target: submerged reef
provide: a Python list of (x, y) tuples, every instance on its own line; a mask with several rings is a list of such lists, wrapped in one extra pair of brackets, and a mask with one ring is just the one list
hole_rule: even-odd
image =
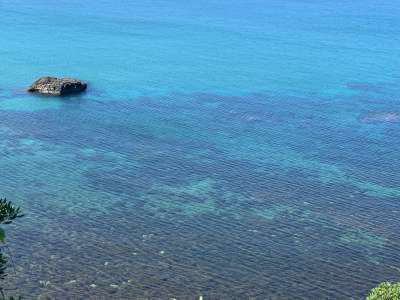
[(372, 113), (369, 113), (361, 117), (361, 121), (364, 123), (377, 123), (381, 122), (388, 123), (395, 123), (400, 122), (400, 113), (396, 112), (376, 112)]
[(28, 88), (28, 92), (35, 92), (48, 95), (55, 96), (59, 96), (72, 94), (79, 93), (85, 91), (87, 87), (87, 83), (83, 82), (83, 81), (71, 78), (42, 77), (36, 81)]

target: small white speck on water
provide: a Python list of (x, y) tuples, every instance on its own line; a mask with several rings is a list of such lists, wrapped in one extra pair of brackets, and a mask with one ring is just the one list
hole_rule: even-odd
[(73, 284), (77, 282), (76, 280), (71, 280), (65, 283), (67, 284), (70, 285), (68, 284)]
[(115, 288), (119, 288), (119, 286), (115, 284), (110, 284), (110, 287)]
[(90, 287), (94, 288), (98, 286), (96, 284), (92, 284), (91, 283)]
[(108, 266), (109, 264), (109, 262), (107, 260), (104, 264), (104, 266)]
[(143, 234), (142, 236), (143, 240), (149, 239), (153, 237), (155, 235), (151, 233), (149, 234)]
[(162, 255), (166, 252), (162, 250), (163, 251), (161, 251), (158, 253)]
[(39, 283), (41, 286), (46, 287), (50, 285), (51, 284), (50, 281), (40, 280)]

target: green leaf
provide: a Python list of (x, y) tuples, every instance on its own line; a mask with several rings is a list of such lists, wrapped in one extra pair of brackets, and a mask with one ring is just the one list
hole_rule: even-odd
[(5, 199), (0, 198), (0, 224), (10, 224), (14, 219), (22, 217), (23, 215), (21, 212), (19, 207), (12, 204), (12, 202)]
[(1, 227), (0, 229), (0, 242), (4, 243), (5, 241), (5, 232)]

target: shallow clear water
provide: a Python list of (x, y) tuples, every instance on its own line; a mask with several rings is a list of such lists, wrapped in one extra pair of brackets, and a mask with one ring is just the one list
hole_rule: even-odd
[[(9, 245), (14, 257), (15, 268), (3, 284), (30, 299), (43, 294), (52, 298), (189, 299), (202, 295), (207, 299), (362, 299), (377, 282), (400, 279), (400, 172), (400, 68), (399, 53), (400, 7), (391, 1), (320, 1), (312, 0), (260, 1), (99, 1), (1, 0), (0, 5), (0, 164), (1, 170), (0, 193), (23, 207), (28, 216), (8, 227)], [(59, 99), (28, 95), (23, 91), (33, 80), (42, 75), (72, 76), (89, 80), (90, 88), (85, 95)]]

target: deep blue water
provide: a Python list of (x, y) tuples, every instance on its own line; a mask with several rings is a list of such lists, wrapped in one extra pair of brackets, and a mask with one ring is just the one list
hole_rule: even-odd
[[(0, 0), (0, 194), (21, 205), (28, 215), (6, 229), (15, 267), (3, 284), (30, 299), (45, 296), (56, 299), (171, 299), (194, 299), (202, 294), (207, 299), (361, 299), (380, 281), (400, 281), (400, 37), (400, 6), (396, 1), (256, 0), (152, 1)], [(33, 80), (42, 75), (74, 76), (89, 81), (89, 91), (83, 95), (58, 99), (28, 95), (24, 90)]]

